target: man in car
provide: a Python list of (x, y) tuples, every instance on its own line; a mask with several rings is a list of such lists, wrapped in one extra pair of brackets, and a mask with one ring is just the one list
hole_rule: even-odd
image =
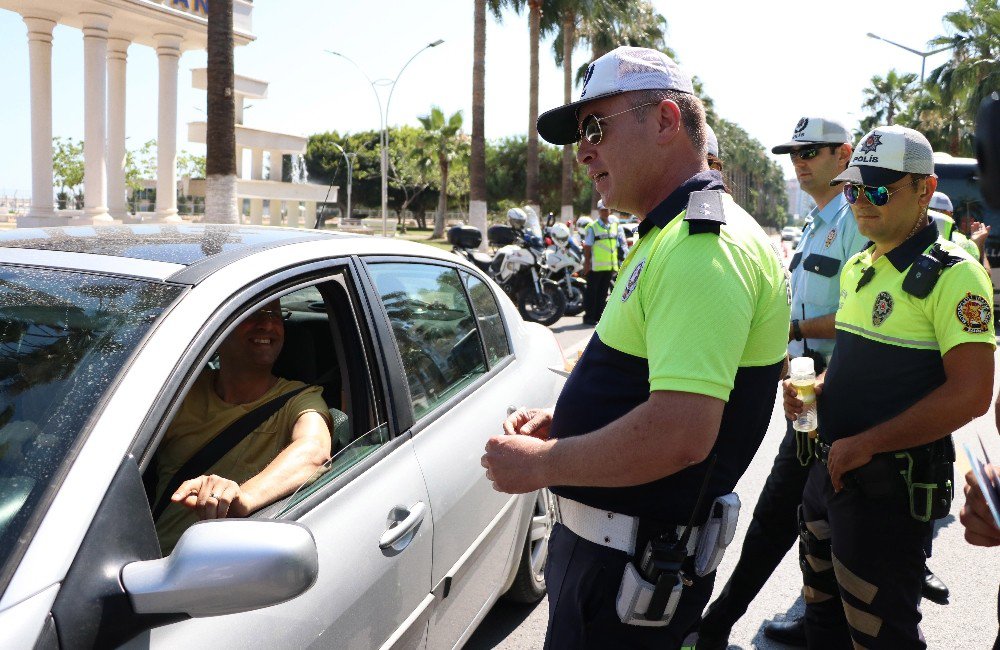
[[(770, 420), (785, 352), (789, 319), (788, 288), (781, 262), (758, 223), (722, 191), (722, 175), (707, 168), (704, 109), (687, 75), (664, 53), (646, 48), (620, 47), (590, 64), (580, 100), (541, 115), (538, 134), (553, 144), (580, 143), (576, 159), (586, 166), (606, 206), (639, 217), (639, 240), (626, 261), (595, 334), (568, 379), (554, 409), (517, 410), (503, 423), (504, 434), (489, 439), (481, 463), (498, 491), (521, 494), (552, 485), (562, 515), (550, 538), (546, 575), (549, 598), (548, 648), (678, 648), (711, 595), (717, 552), (699, 574), (692, 546), (699, 535), (683, 537), (685, 523), (704, 524), (715, 498), (728, 496), (754, 456)], [(677, 596), (662, 607), (642, 604), (636, 572)], [(665, 553), (678, 559), (654, 567), (642, 560), (655, 539), (657, 559)]]
[[(153, 503), (157, 532), (164, 555), (169, 553), (186, 528), (200, 520), (230, 517), (243, 517), (287, 495), (303, 484), (325, 464), (331, 452), (330, 416), (319, 387), (277, 377), (271, 371), (284, 343), (284, 329), (279, 302), (275, 300), (248, 315), (219, 346), (219, 370), (206, 369), (196, 380), (167, 431), (155, 457), (157, 482)], [(196, 470), (188, 462), (216, 437), (249, 422), (255, 412), (266, 420), (234, 440), (233, 447), (222, 450), (193, 476), (185, 473)], [(270, 416), (262, 410), (280, 405)]]

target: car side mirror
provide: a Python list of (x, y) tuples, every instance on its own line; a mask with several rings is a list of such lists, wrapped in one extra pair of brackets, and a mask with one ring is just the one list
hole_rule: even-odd
[(293, 522), (223, 519), (200, 522), (186, 530), (169, 556), (162, 559), (128, 563), (121, 571), (121, 580), (135, 612), (139, 614), (161, 614), (180, 613), (195, 617), (217, 616), (253, 610), (285, 602), (308, 590), (316, 581), (318, 574), (318, 554), (314, 538), (306, 527)]

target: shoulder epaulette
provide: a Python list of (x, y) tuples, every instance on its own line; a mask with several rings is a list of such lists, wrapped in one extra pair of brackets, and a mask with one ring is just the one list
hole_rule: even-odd
[(695, 191), (690, 196), (684, 219), (689, 224), (689, 234), (696, 234), (709, 233), (720, 234), (721, 226), (726, 223), (722, 192), (717, 190)]

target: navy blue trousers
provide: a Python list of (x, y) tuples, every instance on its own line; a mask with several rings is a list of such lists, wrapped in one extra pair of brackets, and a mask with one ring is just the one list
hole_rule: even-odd
[(845, 475), (845, 488), (834, 493), (826, 465), (813, 463), (803, 495), (803, 524), (815, 538), (810, 549), (801, 547), (806, 601), (806, 626), (808, 645), (811, 650), (850, 648), (853, 642), (870, 650), (882, 649), (901, 650), (927, 648), (918, 627), (922, 615), (919, 610), (925, 558), (923, 546), (932, 524), (917, 521), (910, 516), (906, 486), (893, 461), (887, 455), (880, 455), (864, 466)]

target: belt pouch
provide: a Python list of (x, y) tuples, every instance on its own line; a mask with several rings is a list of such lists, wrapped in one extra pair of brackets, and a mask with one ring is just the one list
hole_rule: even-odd
[(901, 460), (904, 464), (901, 474), (905, 478), (908, 490), (910, 514), (917, 521), (926, 522), (944, 517), (949, 514), (954, 494), (953, 478), (954, 474), (954, 447), (950, 436), (922, 447), (895, 454), (896, 458)]
[(655, 585), (645, 580), (632, 562), (627, 562), (625, 568), (616, 603), (616, 609), (621, 622), (629, 625), (662, 627), (669, 624), (677, 608), (680, 599), (683, 586), (680, 576), (676, 576), (676, 581), (670, 593), (662, 618), (651, 621), (646, 619), (646, 614), (655, 589)]
[(709, 518), (701, 528), (695, 553), (695, 573), (699, 576), (705, 576), (716, 570), (721, 562), (727, 547), (734, 540), (741, 504), (738, 494), (734, 492), (716, 498), (712, 505)]

